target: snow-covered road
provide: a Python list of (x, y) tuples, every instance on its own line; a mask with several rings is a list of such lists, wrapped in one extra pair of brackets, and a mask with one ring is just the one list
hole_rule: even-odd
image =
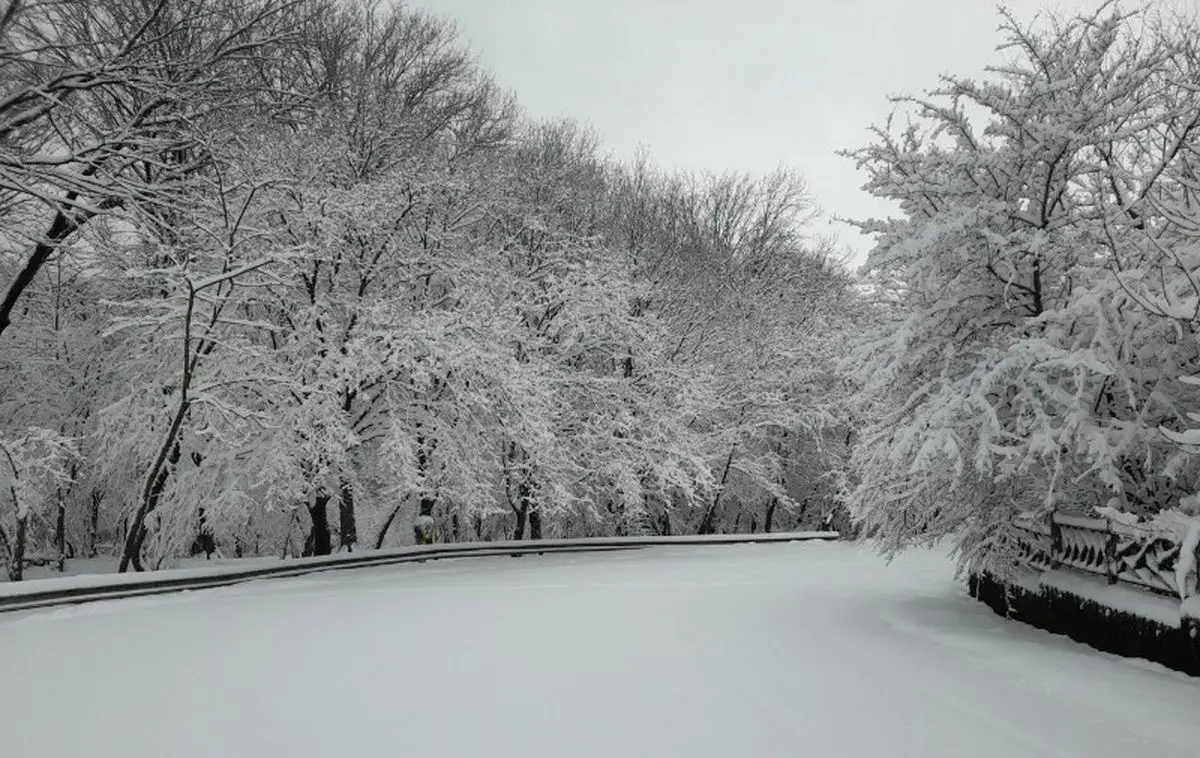
[(1200, 755), (1200, 682), (1151, 664), (1120, 659), (994, 616), (952, 581), (949, 561), (930, 552), (905, 556), (889, 567), (860, 546), (811, 543), (761, 546), (661, 548), (617, 554), (481, 559), (336, 573), (205, 591), (0, 617), (0, 752), (6, 756), (121, 758), (362, 756), (683, 757), (754, 758), (758, 756), (1010, 758)]

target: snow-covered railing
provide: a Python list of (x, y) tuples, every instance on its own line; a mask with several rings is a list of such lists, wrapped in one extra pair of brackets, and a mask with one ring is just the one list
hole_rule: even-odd
[(735, 535), (619, 537), (437, 544), (406, 547), (324, 557), (282, 560), (272, 566), (256, 563), (253, 567), (226, 566), (215, 568), (168, 570), (134, 574), (92, 575), (0, 584), (0, 612), (109, 600), (228, 586), (261, 579), (294, 577), (325, 571), (373, 567), (447, 559), (557, 553), (598, 552), (669, 546), (694, 546), (835, 540), (841, 536), (837, 532), (818, 531)]
[(1027, 567), (1040, 571), (1065, 567), (1103, 577), (1111, 584), (1122, 583), (1185, 600), (1200, 594), (1200, 576), (1196, 573), (1200, 562), (1200, 519), (1191, 524), (1185, 521), (1166, 529), (1161, 523), (1149, 524), (1127, 523), (1111, 518), (1090, 518), (1054, 512), (1044, 521), (1025, 518), (1016, 521), (1018, 558)]

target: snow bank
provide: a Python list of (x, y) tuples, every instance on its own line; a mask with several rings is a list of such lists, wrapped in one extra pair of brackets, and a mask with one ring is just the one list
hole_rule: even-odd
[(1187, 618), (1200, 620), (1200, 595), (1188, 598), (1181, 606), (1181, 615)]
[(1041, 575), (1037, 581), (1041, 588), (1051, 588), (1093, 601), (1112, 609), (1131, 614), (1169, 626), (1179, 628), (1181, 619), (1181, 605), (1175, 599), (1136, 589), (1127, 585), (1109, 585), (1098, 579), (1065, 570), (1050, 570)]
[[(1172, 598), (1137, 589), (1129, 585), (1110, 585), (1095, 577), (1057, 568), (1043, 573), (1030, 572), (1022, 574), (1011, 580), (1012, 584), (1028, 592), (1041, 593), (1046, 589), (1052, 589), (1098, 603), (1111, 609), (1127, 613), (1168, 626), (1179, 628), (1181, 621), (1181, 604)], [(1197, 597), (1188, 602), (1197, 602)]]

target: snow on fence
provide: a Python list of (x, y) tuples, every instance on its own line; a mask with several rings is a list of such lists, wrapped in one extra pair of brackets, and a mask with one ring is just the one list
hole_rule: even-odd
[(1018, 518), (1012, 538), (1018, 564), (1031, 572), (1000, 576), (985, 570), (970, 575), (970, 594), (1001, 616), (1053, 632), (1117, 655), (1147, 659), (1195, 676), (1200, 676), (1200, 549), (1200, 520), (1174, 512), (1158, 514), (1152, 523), (1125, 521), (1123, 513), (1114, 518), (1091, 518), (1056, 512), (1043, 519)]
[(1039, 571), (1067, 568), (1104, 578), (1110, 584), (1122, 583), (1186, 601), (1200, 593), (1200, 576), (1196, 573), (1200, 562), (1200, 546), (1195, 538), (1196, 526), (1185, 536), (1177, 536), (1145, 525), (1121, 523), (1107, 518), (1090, 518), (1054, 512), (1044, 521), (1027, 518), (1016, 521), (1019, 561), (1029, 568)]

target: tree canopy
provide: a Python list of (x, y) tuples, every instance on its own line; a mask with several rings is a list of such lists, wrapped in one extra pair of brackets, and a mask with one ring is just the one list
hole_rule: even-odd
[(992, 560), (1004, 550), (1014, 515), (1113, 509), (1145, 516), (1181, 506), (1198, 485), (1195, 461), (1179, 443), (1199, 398), (1189, 378), (1197, 372), (1197, 188), (1195, 170), (1200, 154), (1200, 65), (1192, 22), (1124, 12), (1110, 2), (1091, 14), (1027, 25), (1002, 12), (1003, 60), (978, 80), (948, 76), (926, 96), (901, 98), (897, 118), (875, 130), (875, 142), (851, 154), (866, 174), (868, 191), (899, 204), (899, 216), (862, 223), (878, 239), (867, 265), (875, 286), (894, 295), (878, 314), (881, 326), (845, 365), (860, 382), (856, 413), (864, 421), (847, 470), (844, 498), (857, 517), (892, 550), (954, 535), (967, 563)]
[(0, 17), (0, 430), (8, 497), (0, 499), (0, 546), (13, 579), (32, 556), (113, 554), (125, 569), (155, 568), (192, 553), (300, 555), (406, 543), (414, 526), (445, 540), (770, 529), (814, 522), (835, 507), (833, 472), (845, 456), (845, 419), (825, 389), (836, 384), (836, 345), (856, 304), (850, 275), (810, 230), (815, 204), (797, 173), (694, 175), (660, 171), (647, 156), (624, 163), (605, 157), (598, 136), (572, 122), (536, 122), (473, 60), (448, 21), (405, 7), (354, 0), (9, 0)]

